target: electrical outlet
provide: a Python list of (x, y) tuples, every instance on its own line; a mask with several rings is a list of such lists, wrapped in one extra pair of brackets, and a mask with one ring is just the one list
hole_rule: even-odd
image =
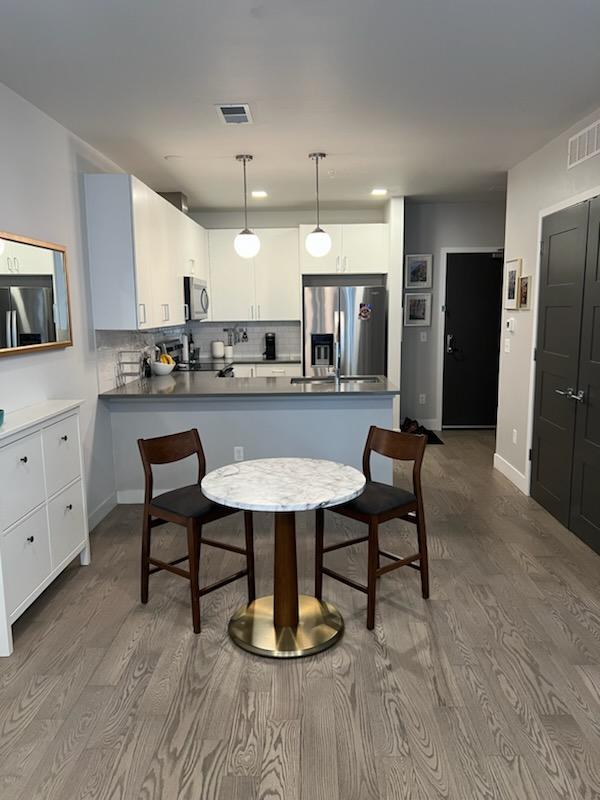
[(510, 338), (506, 338), (504, 341), (504, 352), (506, 353), (510, 353), (511, 351), (511, 342)]
[(427, 342), (428, 337), (427, 336), (427, 332), (425, 331), (421, 331), (420, 334), (420, 341), (423, 343)]
[(426, 403), (426, 395), (425, 393), (421, 393), (420, 395), (419, 393), (419, 404), (421, 405), (425, 405)]
[(516, 445), (517, 443), (518, 434), (517, 433), (517, 429), (513, 429), (512, 432), (512, 443)]
[(234, 460), (237, 461), (243, 461), (244, 459), (244, 447), (242, 446), (234, 446)]

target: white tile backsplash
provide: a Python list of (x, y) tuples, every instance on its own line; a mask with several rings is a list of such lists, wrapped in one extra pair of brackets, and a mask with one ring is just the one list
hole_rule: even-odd
[[(118, 364), (120, 351), (142, 351), (165, 339), (176, 338), (185, 332), (193, 336), (194, 346), (200, 349), (200, 357), (210, 357), (210, 347), (213, 340), (223, 340), (227, 345), (227, 335), (222, 328), (237, 326), (246, 329), (248, 341), (234, 345), (234, 357), (262, 359), (265, 346), (265, 332), (274, 332), (276, 336), (276, 350), (278, 358), (300, 358), (301, 348), (300, 323), (293, 321), (270, 322), (272, 323), (250, 322), (241, 324), (231, 323), (191, 322), (185, 326), (145, 331), (96, 331), (97, 364), (99, 393), (107, 391), (117, 386), (120, 380)], [(135, 375), (121, 379), (124, 383), (135, 379)]]

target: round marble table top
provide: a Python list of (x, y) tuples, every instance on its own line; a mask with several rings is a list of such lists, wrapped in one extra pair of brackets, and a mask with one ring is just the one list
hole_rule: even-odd
[(234, 463), (212, 471), (202, 479), (201, 488), (206, 497), (225, 506), (247, 510), (279, 512), (303, 511), (337, 505), (357, 497), (364, 489), (366, 479), (360, 471), (353, 467), (326, 460), (303, 458), (267, 458)]

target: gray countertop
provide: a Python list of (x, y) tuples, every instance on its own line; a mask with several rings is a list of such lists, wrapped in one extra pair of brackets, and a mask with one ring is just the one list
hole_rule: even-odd
[(175, 372), (168, 376), (137, 380), (103, 393), (100, 397), (109, 400), (133, 400), (148, 399), (220, 397), (247, 397), (290, 396), (294, 397), (354, 396), (393, 396), (399, 394), (399, 389), (381, 375), (378, 383), (347, 382), (338, 385), (334, 383), (292, 384), (290, 377), (244, 378), (219, 378), (205, 372)]

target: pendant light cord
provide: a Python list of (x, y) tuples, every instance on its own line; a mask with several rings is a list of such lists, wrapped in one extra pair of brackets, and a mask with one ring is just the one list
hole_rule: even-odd
[(319, 157), (317, 154), (315, 157), (316, 179), (316, 206), (317, 228), (321, 227), (320, 226), (320, 212), (319, 189)]
[(244, 230), (248, 230), (247, 219), (247, 189), (246, 166), (246, 159), (244, 156), (243, 161), (243, 176), (244, 198)]

